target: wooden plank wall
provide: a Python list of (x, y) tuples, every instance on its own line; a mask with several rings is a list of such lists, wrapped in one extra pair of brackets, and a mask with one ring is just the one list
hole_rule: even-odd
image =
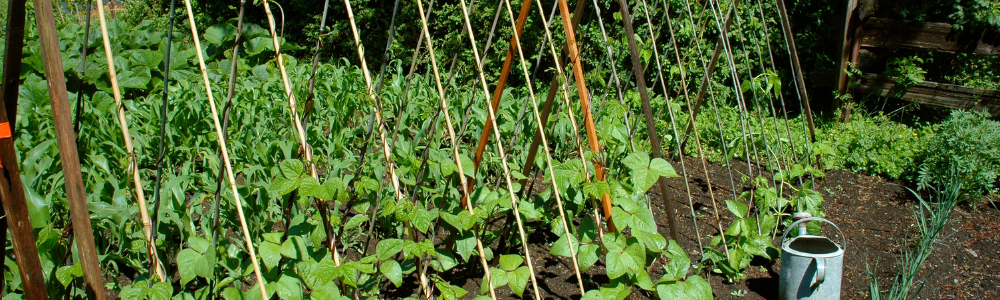
[[(931, 82), (923, 82), (914, 85), (899, 98), (905, 100), (933, 106), (956, 109), (984, 110), (995, 116), (1000, 116), (1000, 91), (996, 90), (971, 88), (959, 85)], [(862, 93), (870, 93), (882, 96), (895, 96), (896, 88), (896, 78), (874, 74), (865, 74), (856, 87), (856, 91)]]
[(985, 55), (1000, 55), (1000, 34), (994, 29), (987, 29), (983, 28), (962, 30), (954, 30), (953, 25), (948, 23), (905, 21), (880, 18), (871, 18), (864, 23), (860, 43), (862, 47), (881, 48), (908, 48), (951, 53), (969, 53)]

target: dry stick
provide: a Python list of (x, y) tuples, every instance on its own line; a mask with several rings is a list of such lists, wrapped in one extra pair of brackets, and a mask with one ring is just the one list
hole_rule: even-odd
[(103, 1), (98, 1), (98, 14), (101, 27), (102, 37), (111, 83), (113, 93), (116, 105), (116, 110), (120, 128), (122, 131), (126, 153), (129, 157), (129, 172), (131, 172), (136, 195), (136, 202), (138, 203), (140, 216), (149, 253), (149, 259), (153, 269), (161, 282), (166, 282), (166, 275), (160, 262), (157, 253), (156, 247), (152, 240), (152, 223), (147, 209), (145, 197), (136, 155), (134, 151), (132, 137), (125, 114), (120, 89), (117, 78), (117, 74), (107, 28)]
[[(658, 180), (660, 187), (660, 191), (670, 226), (671, 239), (678, 240), (676, 219), (672, 201), (669, 200), (667, 196), (668, 191), (665, 177), (660, 177)], [(661, 142), (655, 128), (655, 120), (646, 115), (646, 122), (652, 146), (652, 153), (655, 158), (663, 158)], [(652, 48), (661, 84), (664, 90), (664, 96), (668, 97), (667, 91), (662, 71), (662, 66), (656, 41), (655, 36), (651, 37)], [(648, 10), (644, 0), (642, 2), (647, 21), (647, 26), (651, 33), (654, 32)], [(671, 118), (672, 129), (676, 130), (676, 124), (674, 121), (673, 112), (671, 107), (668, 103), (667, 107)], [(643, 106), (644, 114), (648, 107), (651, 113), (648, 97), (648, 91), (646, 96), (643, 100)], [(643, 88), (645, 83), (644, 73), (641, 77), (637, 77), (637, 81), (643, 82)], [(631, 27), (631, 23), (627, 23), (627, 27)], [(633, 55), (633, 61), (637, 57)]]
[[(452, 124), (448, 105), (445, 97), (445, 93), (441, 82), (433, 47), (433, 43), (428, 42), (427, 46), (435, 78), (436, 87), (440, 98), (441, 111), (444, 113), (445, 121), (453, 151), (453, 156), (460, 174), (459, 178), (464, 198), (469, 199), (469, 187), (462, 164), (460, 160), (459, 147)], [(474, 228), (473, 233), (476, 239), (476, 246), (480, 256), (480, 260), (483, 268), (489, 289), (491, 298), (496, 299), (495, 289), (493, 285), (492, 276), (487, 262), (483, 244), (479, 237), (478, 230)], [(422, 24), (422, 32), (424, 36), (428, 41), (432, 41), (429, 32), (426, 20), (424, 17), (422, 3), (418, 0), (418, 8), (420, 12)], [(465, 205), (470, 215), (475, 215), (473, 205)], [(465, 11), (464, 0), (463, 1), (463, 11)]]
[[(6, 222), (1, 222), (0, 242), (6, 243), (8, 226), (13, 236), (14, 256), (17, 260), (24, 295), (30, 299), (48, 299), (43, 272), (40, 264), (36, 242), (24, 192), (24, 186), (21, 180), (20, 163), (17, 157), (14, 136), (0, 138), (0, 200)], [(25, 1), (11, 1), (8, 8), (7, 36), (3, 76), (3, 86), (0, 90), (0, 123), (11, 128), (9, 115), (16, 115), (16, 111), (10, 112), (6, 111), (7, 102), (18, 103), (19, 77), (21, 64), (25, 15)], [(6, 249), (1, 249), (0, 264), (6, 259)]]
[(211, 87), (203, 55), (197, 28), (194, 18), (194, 14), (189, 0), (185, 0), (185, 3), (197, 55), (199, 61), (199, 65), (211, 110), (211, 114), (218, 138), (218, 142), (220, 147), (230, 187), (234, 197), (234, 206), (236, 207), (244, 237), (244, 241), (250, 254), (251, 261), (259, 288), (263, 299), (267, 299), (268, 295), (265, 284), (257, 259), (255, 250), (242, 207), (243, 200), (238, 191), (233, 169), (230, 161), (224, 133), (222, 131), (222, 126), (220, 122)]
[[(345, 6), (347, 10), (352, 32), (354, 39), (357, 52), (364, 76), (367, 88), (367, 92), (373, 103), (373, 115), (378, 127), (380, 138), (383, 144), (383, 152), (386, 162), (386, 166), (389, 171), (396, 197), (398, 201), (403, 201), (403, 196), (400, 191), (399, 182), (394, 166), (391, 160), (391, 149), (387, 142), (378, 100), (376, 96), (370, 73), (368, 70), (363, 48), (354, 18), (353, 11), (349, 0), (344, 0)], [(421, 288), (427, 292), (428, 297), (430, 292), (427, 288), (427, 278), (421, 274), (420, 278)], [(411, 225), (411, 232), (416, 232)], [(412, 236), (416, 240), (416, 233)], [(420, 15), (423, 16), (422, 10)]]
[[(52, 109), (53, 124), (55, 130), (71, 217), (74, 227), (78, 255), (80, 260), (88, 299), (106, 300), (104, 281), (102, 277), (94, 241), (93, 234), (81, 172), (76, 137), (72, 125), (72, 114), (70, 110), (59, 41), (54, 19), (51, 0), (34, 0), (35, 18), (43, 57), (45, 73), (48, 81), (49, 93)], [(8, 106), (15, 103), (4, 103)]]
[[(730, 256), (727, 242), (721, 226), (720, 216), (718, 212), (718, 207), (709, 175), (705, 156), (702, 147), (699, 134), (698, 135), (697, 125), (693, 126), (696, 146), (702, 166), (708, 190), (715, 212), (716, 224), (722, 239), (722, 243), (728, 260)], [(680, 68), (681, 85), (686, 101), (690, 103), (690, 98), (687, 87), (687, 83), (684, 68)], [(671, 38), (673, 41), (675, 57), (679, 65), (681, 60), (672, 25), (668, 16), (668, 22)], [(690, 122), (694, 125), (695, 121), (690, 105), (688, 105)]]
[[(528, 243), (518, 209), (517, 199), (513, 190), (513, 183), (510, 177), (510, 171), (503, 146), (501, 142), (502, 138), (496, 122), (496, 114), (492, 106), (487, 103), (488, 112), (490, 117), (489, 119), (492, 124), (496, 144), (500, 157), (505, 179), (512, 204), (512, 208), (516, 211), (515, 216), (517, 223), (520, 236), (525, 253), (525, 260), (530, 272), (530, 277), (532, 284), (535, 298), (540, 299), (540, 294), (533, 266)], [(483, 87), (484, 93), (488, 94), (488, 86), (482, 69), (482, 65), (468, 13), (465, 0), (461, 0), (463, 15), (470, 42), (474, 55), (478, 76)], [(421, 1), (418, 0), (418, 7)]]
[(815, 140), (815, 126), (808, 96), (806, 89), (803, 72), (800, 66), (795, 42), (790, 22), (785, 5), (783, 0), (775, 0), (781, 22), (787, 48), (789, 52), (791, 64), (796, 81), (796, 88), (801, 103), (804, 107), (808, 122), (808, 126), (810, 137), (810, 142)]
[[(17, 99), (20, 81), (19, 76), (21, 68), (21, 61), (23, 52), (24, 36), (24, 27), (26, 16), (25, 5), (26, 0), (8, 1), (8, 19), (6, 27), (6, 44), (4, 57), (6, 61), (3, 65), (3, 71), (6, 77), (2, 78), (2, 88), (0, 88), (0, 97), (8, 99)], [(0, 104), (5, 106), (7, 120), (11, 123), (16, 124), (15, 120), (17, 108), (17, 100), (9, 100), (10, 104)], [(6, 244), (7, 238), (7, 222), (0, 222), (0, 242)], [(4, 265), (6, 258), (6, 249), (0, 249), (0, 265)], [(7, 216), (4, 211), (0, 209), (0, 217)], [(12, 137), (16, 139), (17, 131), (12, 131)], [(0, 290), (4, 288), (4, 283), (0, 283)]]
[(79, 133), (80, 124), (82, 120), (83, 104), (82, 100), (83, 96), (82, 91), (86, 68), (87, 60), (86, 58), (88, 54), (90, 38), (89, 40), (91, 20), (91, 5), (90, 0), (88, 0), (85, 30), (84, 42), (81, 51), (81, 57), (80, 80), (77, 86), (77, 97), (74, 124), (74, 130), (78, 135)]
[[(525, 61), (526, 61), (521, 47), (520, 34), (515, 32), (514, 37), (524, 77), (526, 81), (536, 122), (539, 129), (544, 128), (544, 124), (541, 120), (537, 102)], [(558, 186), (554, 179), (552, 185), (557, 205), (562, 221), (563, 228), (568, 241), (572, 241), (566, 214), (562, 204), (561, 198)], [(577, 257), (577, 251), (575, 243), (569, 243), (574, 272), (578, 281), (581, 296), (584, 295), (585, 291)], [(541, 137), (546, 160), (551, 178), (556, 178), (548, 144), (543, 130), (538, 131)], [(515, 23), (509, 0), (504, 0), (512, 24)]]
[[(242, 0), (238, 17), (237, 30), (233, 46), (228, 85), (226, 103), (223, 109), (223, 115), (222, 120), (223, 132), (227, 135), (224, 137), (228, 142), (228, 124), (229, 114), (235, 92), (236, 76), (238, 64), (238, 51), (243, 30), (243, 24), (242, 24), (245, 0)], [(224, 166), (220, 165), (217, 180), (216, 190), (214, 196), (214, 201), (213, 208), (214, 214), (212, 236), (213, 250), (217, 244), (218, 238), (218, 229), (220, 222), (220, 211), (219, 207), (220, 201), (220, 197), (224, 180)], [(220, 153), (220, 160), (222, 159)]]

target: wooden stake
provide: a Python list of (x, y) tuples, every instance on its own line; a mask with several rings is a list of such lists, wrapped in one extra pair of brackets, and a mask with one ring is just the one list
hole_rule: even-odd
[[(0, 198), (6, 218), (5, 226), (0, 234), (6, 239), (8, 227), (13, 235), (12, 243), (20, 274), (24, 296), (30, 299), (47, 299), (47, 293), (38, 254), (35, 237), (29, 215), (19, 168), (20, 162), (17, 157), (12, 133), (17, 129), (7, 121), (14, 118), (9, 115), (16, 115), (16, 111), (10, 112), (6, 111), (7, 101), (17, 103), (17, 93), (19, 86), (19, 80), (25, 18), (25, 1), (11, 1), (8, 7), (7, 37), (5, 54), (3, 86), (0, 90)], [(0, 259), (5, 259), (7, 253), (0, 253), (4, 256)], [(16, 93), (6, 93), (12, 90)], [(13, 69), (17, 72), (9, 72)]]
[[(502, 69), (494, 91), (490, 105), (494, 110), (498, 109), (507, 81), (516, 50), (515, 37), (511, 37), (510, 46), (507, 51)], [(484, 153), (486, 146), (490, 139), (490, 134), (492, 127), (492, 123), (489, 118), (484, 125), (474, 156), (473, 162), (475, 169), (474, 173), (478, 172)], [(523, 0), (515, 27), (514, 34), (519, 36), (523, 30), (531, 5), (531, 0)], [(462, 203), (463, 207), (467, 205), (467, 199), (463, 198)], [(472, 178), (473, 184), (476, 178)]]
[[(490, 118), (488, 119), (492, 124), (495, 141), (500, 156), (503, 173), (512, 204), (512, 208), (515, 212), (514, 214), (524, 250), (525, 260), (530, 272), (530, 279), (533, 287), (535, 299), (540, 299), (540, 294), (531, 257), (530, 250), (528, 247), (528, 242), (518, 210), (518, 205), (515, 192), (513, 190), (513, 182), (510, 177), (510, 172), (502, 142), (502, 138), (496, 123), (496, 115), (495, 111), (489, 103), (486, 104)], [(462, 10), (466, 28), (474, 55), (477, 73), (485, 94), (483, 95), (488, 95), (488, 88), (482, 68), (482, 61), (480, 58), (470, 20), (467, 6), (464, 0), (461, 0)], [(419, 6), (420, 0), (417, 1)]]
[(810, 103), (804, 80), (804, 76), (800, 65), (790, 21), (785, 7), (784, 0), (774, 0), (777, 4), (777, 8), (781, 22), (786, 43), (790, 56), (793, 72), (795, 76), (797, 91), (801, 102), (804, 108), (808, 123), (808, 127), (810, 136), (810, 141), (815, 142), (815, 126), (812, 112), (810, 107)]
[(156, 247), (153, 241), (153, 233), (152, 225), (147, 207), (143, 186), (137, 161), (137, 156), (134, 152), (134, 148), (130, 131), (124, 110), (120, 88), (118, 83), (116, 70), (107, 27), (103, 1), (98, 1), (98, 15), (102, 33), (102, 37), (114, 99), (115, 99), (117, 116), (120, 128), (122, 131), (126, 152), (129, 157), (129, 163), (128, 170), (133, 174), (132, 179), (136, 195), (136, 201), (139, 207), (139, 213), (145, 236), (150, 263), (154, 272), (161, 282), (166, 282), (166, 274), (158, 257)]
[[(530, 76), (525, 61), (523, 51), (520, 46), (520, 34), (515, 31), (514, 36), (524, 77), (528, 88), (536, 123), (539, 129), (538, 132), (541, 138), (549, 173), (552, 179), (556, 178), (553, 164), (547, 140), (544, 133), (544, 124), (541, 119), (538, 105), (532, 85), (530, 83)], [(562, 222), (564, 233), (567, 239), (573, 265), (573, 269), (580, 289), (579, 291), (581, 296), (585, 295), (585, 290), (577, 257), (577, 251), (575, 243), (572, 243), (572, 234), (569, 229), (569, 223), (562, 203), (559, 189), (556, 180), (551, 181), (558, 209)], [(514, 23), (513, 14), (511, 9), (509, 0), (504, 0), (512, 23)]]
[(48, 85), (54, 125), (71, 217), (74, 227), (77, 250), (84, 276), (85, 289), (89, 299), (106, 300), (105, 289), (93, 237), (93, 232), (81, 172), (75, 134), (73, 130), (72, 115), (69, 106), (59, 41), (54, 19), (51, 0), (33, 0), (36, 20)]
[[(586, 182), (591, 182), (589, 170), (587, 166), (585, 155), (582, 145), (577, 123), (572, 112), (572, 107), (568, 98), (568, 84), (560, 84), (563, 98), (572, 127), (575, 139), (585, 175)], [(542, 21), (545, 33), (546, 40), (550, 41), (549, 48), (553, 58), (557, 62), (556, 66), (557, 76), (561, 78), (565, 78), (565, 74), (563, 70), (562, 60), (555, 50), (555, 41), (549, 29), (550, 23)], [(598, 234), (603, 237), (603, 230), (601, 226), (599, 213), (595, 206), (595, 216), (598, 226)], [(539, 8), (539, 14), (544, 21), (545, 19), (542, 2), (540, 0), (536, 0), (536, 4)], [(586, 2), (578, 2), (575, 13), (577, 16), (581, 15), (583, 6)], [(610, 214), (605, 218), (609, 220), (608, 225), (609, 229), (614, 229), (614, 224), (610, 220)], [(603, 207), (609, 213), (611, 208), (609, 207)], [(556, 1), (555, 5), (558, 5), (558, 0)]]
[[(669, 224), (671, 239), (679, 241), (678, 237), (677, 223), (672, 201), (667, 197), (668, 191), (666, 183), (666, 178), (661, 176), (657, 180), (659, 184), (661, 200), (663, 202)], [(651, 39), (652, 48), (656, 62), (657, 69), (661, 84), (664, 90), (664, 94), (666, 97), (666, 87), (662, 70), (663, 69), (660, 58), (658, 48), (655, 37)], [(650, 140), (654, 143), (652, 153), (654, 158), (664, 158), (658, 133), (654, 134), (656, 132), (655, 127), (651, 128)], [(642, 6), (644, 10), (647, 21), (647, 26), (651, 33), (653, 32), (652, 23), (648, 9), (645, 0), (641, 0)], [(647, 126), (652, 123), (647, 119)], [(648, 105), (648, 100), (643, 106)], [(668, 109), (672, 110), (668, 104)]]
[(199, 65), (211, 110), (211, 114), (215, 127), (219, 145), (221, 150), (228, 180), (234, 196), (234, 206), (236, 207), (244, 237), (244, 241), (248, 249), (259, 289), (263, 299), (268, 299), (268, 294), (265, 285), (266, 283), (263, 277), (258, 263), (254, 246), (242, 207), (243, 200), (239, 193), (224, 137), (226, 136), (222, 131), (222, 127), (218, 115), (206, 67), (198, 33), (197, 26), (194, 20), (194, 14), (189, 0), (185, 0), (186, 8), (198, 59)]
[[(2, 96), (9, 101), (4, 104), (6, 112), (6, 118), (12, 124), (16, 124), (17, 102), (18, 97), (21, 68), (21, 60), (23, 52), (24, 42), (24, 29), (26, 17), (26, 12), (25, 7), (27, 0), (13, 0), (8, 2), (8, 12), (5, 38), (6, 42), (4, 57), (6, 61), (3, 65), (3, 71), (4, 77), (2, 81), (3, 90), (1, 92)], [(13, 136), (16, 140), (16, 132), (12, 131)]]

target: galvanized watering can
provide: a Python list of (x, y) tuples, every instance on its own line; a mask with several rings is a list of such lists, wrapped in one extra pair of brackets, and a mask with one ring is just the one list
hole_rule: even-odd
[[(793, 223), (784, 233), (782, 237), (782, 245), (781, 268), (779, 282), (779, 299), (784, 300), (800, 299), (821, 300), (840, 299), (840, 290), (842, 281), (843, 259), (846, 248), (846, 239), (842, 231), (833, 223), (826, 219), (815, 217), (810, 217), (808, 213), (796, 213), (795, 217), (804, 217)], [(840, 233), (841, 241), (839, 245), (825, 236), (808, 235), (805, 223), (810, 221), (820, 221), (830, 224)], [(790, 231), (798, 227), (799, 235), (787, 241), (785, 240)]]

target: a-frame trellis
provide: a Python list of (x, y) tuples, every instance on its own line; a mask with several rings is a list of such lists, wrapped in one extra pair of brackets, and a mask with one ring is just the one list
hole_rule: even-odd
[[(79, 163), (76, 157), (75, 139), (70, 122), (70, 117), (64, 82), (59, 61), (59, 51), (54, 28), (54, 18), (51, 8), (51, 2), (46, 0), (35, 0), (38, 26), (46, 59), (46, 73), (53, 72), (49, 76), (55, 122), (57, 126), (60, 154), (63, 159), (63, 167), (66, 175), (67, 193), (70, 197), (72, 215), (76, 228), (80, 256), (83, 263), (86, 283), (90, 289), (91, 297), (99, 299), (103, 298), (103, 288), (96, 263), (96, 252), (93, 248), (93, 238), (89, 226), (89, 219), (82, 192), (83, 184), (79, 174)], [(10, 111), (11, 103), (16, 103), (17, 78), (20, 57), (19, 53), (23, 36), (23, 1), (10, 1), (21, 5), (11, 5), (15, 22), (8, 23), (8, 47), (5, 56), (8, 60), (4, 70), (3, 96), (0, 100), (7, 109), (0, 118), (0, 162), (5, 166), (0, 172), (0, 196), (3, 200), (14, 237), (15, 251), (23, 270), (30, 270), (38, 265), (36, 260), (32, 263), (34, 241), (30, 233), (31, 225), (25, 223), (27, 214), (19, 179), (13, 144), (12, 130), (4, 127), (5, 119), (13, 121), (15, 111)], [(492, 135), (501, 161), (503, 179), (513, 207), (524, 255), (528, 258), (527, 265), (532, 269), (531, 251), (518, 210), (519, 202), (513, 189), (514, 184), (508, 164), (502, 137), (499, 129), (496, 111), (505, 86), (505, 81), (515, 58), (519, 59), (522, 74), (526, 82), (531, 82), (524, 51), (521, 42), (523, 26), (532, 6), (531, 0), (524, 0), (516, 21), (508, 0), (501, 3), (501, 8), (505, 7), (511, 27), (515, 28), (502, 73), (501, 79), (495, 86), (493, 98), (489, 98), (489, 84), (486, 80), (481, 56), (487, 54), (479, 52), (469, 15), (470, 7), (462, 0), (463, 24), (475, 61), (477, 80), (475, 85), (481, 85), (489, 116), (482, 132), (482, 137), (478, 142), (476, 168)], [(606, 158), (602, 152), (601, 145), (597, 138), (594, 116), (593, 92), (587, 89), (580, 49), (584, 47), (578, 40), (576, 28), (583, 8), (588, 1), (582, 0), (577, 2), (577, 10), (571, 15), (566, 0), (556, 0), (566, 39), (565, 52), (563, 57), (559, 57), (555, 47), (553, 35), (549, 30), (550, 24), (545, 21), (545, 41), (549, 43), (549, 51), (556, 63), (556, 71), (560, 77), (564, 74), (563, 58), (568, 59), (568, 65), (572, 65), (572, 77), (576, 87), (581, 109), (579, 115), (586, 132), (586, 140), (590, 151), (596, 154), (593, 164), (596, 181), (606, 180), (606, 171), (602, 168)], [(396, 200), (406, 201), (404, 192), (395, 173), (390, 140), (386, 132), (388, 128), (381, 115), (383, 109), (379, 94), (381, 82), (376, 86), (367, 65), (357, 26), (354, 22), (350, 1), (343, 1), (349, 14), (354, 41), (365, 79), (366, 91), (372, 105), (372, 115), (369, 132), (374, 133), (376, 129), (382, 152), (381, 156), (385, 160)], [(461, 182), (460, 188), (464, 207), (471, 214), (476, 214), (475, 203), (467, 203), (473, 183), (465, 177), (461, 159), (459, 157), (460, 145), (453, 126), (445, 91), (433, 51), (433, 39), (428, 29), (428, 16), (421, 1), (417, 1), (422, 26), (420, 43), (427, 40), (427, 49), (431, 54), (431, 61), (441, 109), (445, 116), (446, 127), (454, 161), (458, 165)], [(657, 158), (668, 158), (669, 154), (661, 153), (662, 147), (654, 123), (661, 112), (653, 113), (649, 94), (651, 89), (647, 88), (645, 69), (638, 60), (636, 36), (632, 27), (633, 18), (630, 4), (624, 0), (619, 0), (623, 17), (623, 24), (626, 30), (634, 76), (638, 87), (643, 114), (653, 145), (653, 156)], [(224, 163), (224, 171), (236, 201), (235, 205), (240, 215), (244, 241), (253, 261), (257, 286), (265, 298), (268, 294), (265, 288), (265, 281), (256, 262), (253, 239), (250, 235), (242, 210), (233, 170), (226, 148), (226, 134), (225, 117), (220, 121), (206, 72), (204, 59), (198, 51), (199, 63), (210, 105)], [(298, 115), (299, 104), (294, 97), (292, 82), (284, 69), (278, 36), (268, 2), (263, 2), (264, 8), (268, 16), (271, 34), (279, 69), (282, 74), (282, 83), (289, 101), (289, 111), (292, 116), (292, 123), (300, 143), (302, 155), (307, 163), (311, 177), (318, 179), (319, 175), (312, 158), (304, 124), (307, 117)], [(526, 132), (537, 137), (538, 142), (533, 142), (532, 148), (537, 149), (540, 145), (544, 152), (546, 168), (550, 177), (555, 178), (554, 166), (549, 142), (545, 130), (548, 114), (553, 100), (546, 101), (545, 109), (539, 110), (539, 104), (535, 96), (534, 88), (528, 85), (531, 103), (532, 115), (537, 132)], [(655, 57), (657, 78), (652, 86), (654, 90), (657, 80), (665, 95), (670, 93), (664, 71), (664, 62), (669, 63), (669, 50), (662, 48), (663, 57), (660, 56), (660, 47), (655, 43), (657, 31), (652, 28), (651, 13), (646, 1), (640, 1), (641, 12), (636, 17), (644, 17), (651, 35), (653, 53)], [(734, 61), (739, 58), (734, 55), (725, 35), (725, 27), (721, 23), (722, 7), (710, 3), (715, 19), (715, 24), (722, 33), (717, 46), (709, 70), (714, 69), (714, 65), (724, 53), (734, 77), (738, 77)], [(575, 120), (577, 112), (572, 111), (573, 106), (569, 104), (570, 92), (567, 84), (556, 85), (559, 80), (554, 80), (549, 90), (549, 99), (553, 99), (556, 92), (562, 92), (563, 101), (569, 116), (574, 124), (574, 130), (579, 130)], [(45, 298), (44, 283), (39, 281), (38, 273), (26, 271), (21, 273), (25, 285), (25, 290), (37, 290), (41, 282), (41, 293), (33, 293), (27, 297)], [(610, 230), (615, 231), (611, 210), (612, 204), (609, 195), (605, 194), (601, 197), (601, 206), (594, 205), (595, 213), (601, 208)], [(685, 70), (681, 69), (679, 78), (683, 83), (677, 94), (683, 94), (683, 98), (689, 103), (699, 103), (705, 92), (702, 88), (692, 100), (687, 89)], [(737, 100), (743, 105), (740, 109), (741, 124), (744, 130), (754, 121), (747, 104), (749, 100), (740, 95)], [(555, 198), (565, 235), (570, 235), (568, 221), (558, 192), (560, 188), (553, 180), (552, 186), (556, 193)], [(425, 296), (430, 297), (432, 289), (427, 281), (428, 264), (418, 262), (422, 292)], [(487, 273), (486, 279), (491, 291), (491, 296), (495, 297), (489, 277), (489, 267), (482, 242), (477, 235), (477, 246), (482, 267)], [(667, 24), (673, 45), (673, 55), (678, 65), (683, 64), (668, 11)], [(335, 261), (339, 264), (340, 259), (337, 247), (341, 233), (333, 234), (327, 227), (327, 232), (330, 244), (326, 246), (331, 248)], [(674, 140), (679, 149), (683, 148), (674, 112), (667, 106)], [(755, 147), (752, 159), (750, 146), (744, 144), (748, 163), (753, 159), (758, 161), (758, 167), (763, 156), (768, 158), (769, 166), (774, 159), (766, 149), (762, 157)], [(698, 104), (688, 105), (690, 122), (697, 148), (701, 152), (698, 129), (693, 125)], [(665, 189), (660, 192), (670, 216), (669, 224), (672, 237), (676, 238), (676, 223), (672, 216), (673, 212)], [(575, 245), (570, 245), (570, 250), (581, 294), (586, 290), (577, 265)], [(142, 202), (142, 186), (138, 179), (138, 169), (133, 162), (129, 169), (133, 171), (138, 198)], [(107, 34), (104, 33), (105, 43), (112, 81), (115, 79), (112, 59)], [(621, 79), (615, 70), (613, 76), (620, 102), (625, 103), (622, 94)], [(533, 295), (536, 299), (543, 297), (538, 287), (534, 269), (532, 271)], [(195, 44), (199, 45), (197, 28), (193, 19), (189, 18)], [(122, 113), (119, 113), (121, 126), (127, 142), (130, 139)], [(583, 139), (576, 133), (580, 157), (583, 161)], [(704, 153), (699, 153), (702, 169), (708, 177)], [(542, 19), (546, 19), (544, 15), (541, 1), (536, 0), (535, 4)], [(21, 13), (21, 31), (19, 35), (16, 13), (19, 8)], [(145, 215), (144, 220), (147, 239), (150, 239), (150, 226)], [(150, 243), (151, 261), (157, 261), (155, 247)], [(189, 17), (193, 15), (190, 1), (185, 1)], [(420, 237), (413, 229), (409, 229), (411, 237), (415, 240)], [(688, 5), (687, 16), (693, 25), (693, 15)], [(681, 160), (686, 185), (688, 173)], [(326, 214), (326, 205), (319, 205), (320, 213)], [(716, 224), (721, 232), (721, 223), (716, 212)], [(116, 88), (115, 100), (120, 104), (121, 98)], [(712, 71), (708, 71), (703, 82), (708, 82)], [(774, 163), (773, 168), (781, 169), (781, 163)], [(315, 66), (318, 59), (314, 58), (313, 76), (315, 76)], [(668, 8), (666, 1), (662, 1), (662, 8)], [(712, 94), (710, 85), (703, 83), (709, 89), (708, 93)], [(525, 164), (526, 168), (534, 162), (530, 160)], [(602, 33), (604, 29), (603, 20), (600, 20)], [(664, 179), (660, 179), (660, 187), (664, 186)], [(608, 47), (608, 58), (613, 55)], [(607, 46), (608, 40), (605, 33), (604, 41)], [(436, 126), (437, 117), (430, 126)], [(498, 9), (496, 20), (502, 12)], [(235, 62), (237, 52), (233, 49)], [(739, 5), (739, 1), (735, 1), (732, 5)], [(710, 194), (714, 194), (709, 183)], [(347, 210), (351, 210), (351, 205), (347, 204)], [(529, 157), (535, 157), (532, 150)], [(311, 79), (310, 88), (315, 83)], [(765, 145), (768, 137), (764, 136)], [(383, 78), (380, 71), (379, 80)], [(147, 209), (141, 208), (144, 214)], [(797, 80), (796, 84), (804, 84)], [(311, 90), (309, 94), (310, 100), (312, 96)], [(425, 154), (423, 164), (427, 160)], [(689, 202), (691, 197), (688, 189)], [(586, 160), (582, 166), (587, 166)], [(89, 249), (83, 248), (89, 245)]]

